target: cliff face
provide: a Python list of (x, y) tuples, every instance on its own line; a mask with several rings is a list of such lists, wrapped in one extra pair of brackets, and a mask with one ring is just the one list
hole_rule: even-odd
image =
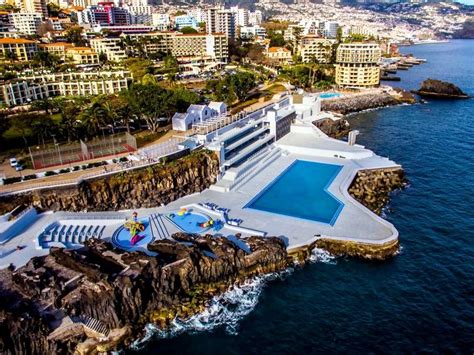
[(117, 174), (103, 178), (83, 182), (77, 186), (71, 187), (40, 190), (25, 194), (0, 198), (0, 211), (7, 211), (22, 203), (31, 204), (41, 209), (48, 210), (80, 211), (87, 210), (93, 211), (125, 209), (129, 208), (152, 207), (168, 203), (186, 195), (201, 191), (214, 183), (218, 173), (218, 161), (216, 156), (209, 152), (201, 151), (164, 165), (159, 164), (144, 168)]
[(452, 98), (468, 98), (468, 95), (463, 92), (460, 88), (455, 85), (451, 83), (432, 79), (428, 79), (422, 82), (420, 89), (416, 93), (421, 96), (434, 97), (438, 97), (443, 98), (441, 97)]
[[(264, 237), (241, 238), (241, 242), (246, 243), (251, 251), (246, 252), (225, 238), (206, 236), (198, 237), (181, 234), (173, 236), (180, 240), (188, 240), (188, 244), (179, 243), (174, 240), (158, 240), (149, 245), (149, 249), (159, 253), (155, 258), (138, 252), (128, 253), (113, 250), (112, 245), (101, 240), (89, 240), (83, 248), (76, 250), (68, 250), (53, 248), (48, 256), (33, 259), (25, 266), (14, 272), (3, 269), (0, 273), (0, 348), (3, 354), (54, 354), (74, 351), (78, 344), (84, 353), (113, 348), (110, 344), (126, 344), (141, 334), (146, 323), (153, 322), (163, 327), (176, 316), (184, 318), (204, 309), (211, 297), (225, 290), (232, 284), (253, 276), (283, 270), (289, 263), (284, 243), (278, 238)], [(78, 320), (89, 316), (100, 323), (107, 340), (100, 340), (104, 335), (95, 335)]]

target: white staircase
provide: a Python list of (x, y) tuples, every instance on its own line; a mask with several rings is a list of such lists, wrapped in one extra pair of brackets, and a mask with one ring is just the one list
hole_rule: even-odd
[(279, 157), (282, 153), (281, 149), (271, 145), (270, 147), (260, 151), (243, 164), (236, 168), (232, 168), (225, 172), (225, 173), (220, 181), (210, 187), (211, 190), (222, 192), (226, 192), (231, 190), (235, 190), (246, 182), (252, 177)]

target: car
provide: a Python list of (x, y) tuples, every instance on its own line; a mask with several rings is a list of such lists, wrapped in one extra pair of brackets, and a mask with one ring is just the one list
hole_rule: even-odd
[(10, 163), (11, 167), (16, 167), (18, 164), (18, 162), (16, 158), (10, 158)]
[(17, 164), (15, 167), (15, 170), (18, 171), (22, 171), (24, 168), (21, 164)]

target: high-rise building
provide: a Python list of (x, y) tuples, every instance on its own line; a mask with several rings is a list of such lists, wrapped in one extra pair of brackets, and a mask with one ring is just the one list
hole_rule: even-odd
[(357, 43), (344, 43), (339, 45), (336, 56), (336, 76), (335, 80), (338, 85), (346, 87), (370, 87), (378, 85), (380, 81), (380, 72), (379, 61), (381, 57), (381, 51), (378, 43), (371, 43), (359, 42)]
[(214, 33), (222, 33), (226, 34), (229, 39), (235, 39), (237, 35), (237, 27), (236, 14), (234, 11), (217, 8), (208, 9), (208, 15), (206, 25), (207, 33), (211, 34)]
[(114, 6), (114, 3), (110, 2), (102, 2), (97, 5), (90, 6), (82, 11), (78, 12), (78, 24), (90, 24), (94, 25), (98, 24), (105, 25), (128, 25), (131, 21), (130, 17), (130, 13), (124, 8)]
[(17, 0), (16, 3), (17, 7), (20, 8), (21, 12), (28, 13), (39, 13), (43, 15), (45, 18), (48, 14), (47, 9), (47, 4), (46, 0)]
[(14, 28), (19, 32), (28, 35), (33, 35), (37, 34), (39, 26), (41, 25), (43, 17), (43, 13), (12, 13), (9, 15)]
[(243, 8), (239, 8), (238, 6), (233, 6), (232, 8), (231, 6), (231, 11), (233, 11), (236, 15), (236, 22), (237, 26), (248, 26), (249, 22), (249, 12), (248, 10)]

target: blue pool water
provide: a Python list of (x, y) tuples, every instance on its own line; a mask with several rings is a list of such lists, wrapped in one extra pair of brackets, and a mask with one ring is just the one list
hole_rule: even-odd
[(140, 249), (144, 247), (153, 240), (151, 229), (148, 218), (140, 218), (139, 220), (145, 227), (144, 231), (137, 233), (141, 238), (136, 244), (132, 245), (131, 240), (130, 231), (124, 227), (120, 227), (115, 236), (113, 236), (113, 243), (117, 246), (123, 249), (128, 251), (138, 249)]
[(183, 231), (189, 233), (202, 233), (209, 229), (209, 227), (204, 228), (199, 225), (200, 224), (210, 221), (210, 217), (206, 216), (206, 215), (194, 212), (188, 212), (181, 216), (177, 213), (173, 213), (167, 216), (171, 221)]
[(247, 208), (314, 221), (333, 225), (344, 205), (327, 190), (330, 185), (342, 168), (340, 165), (326, 164), (297, 160), (276, 179), (267, 186), (264, 190), (245, 206)]
[(319, 95), (321, 99), (329, 99), (338, 97), (343, 96), (339, 93), (322, 93)]

